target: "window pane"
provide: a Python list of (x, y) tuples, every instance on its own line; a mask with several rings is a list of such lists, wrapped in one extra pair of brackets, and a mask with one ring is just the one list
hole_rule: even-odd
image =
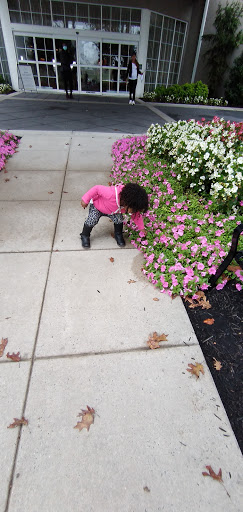
[(18, 60), (27, 60), (26, 51), (25, 49), (17, 49), (17, 52)]
[(65, 15), (68, 16), (72, 16), (76, 17), (76, 4), (74, 3), (65, 2), (64, 4), (65, 10)]
[(45, 38), (45, 46), (47, 50), (53, 50), (53, 40), (50, 38)]
[(32, 18), (33, 24), (38, 25), (42, 25), (42, 15), (38, 13), (32, 13)]
[(124, 21), (130, 21), (130, 10), (131, 9), (123, 8), (121, 10), (121, 19)]
[(85, 91), (99, 92), (100, 90), (100, 74), (99, 69), (93, 69), (88, 67), (86, 68), (82, 68), (81, 71), (81, 78), (82, 90)]
[(52, 22), (53, 27), (65, 28), (64, 27), (64, 16), (59, 15), (55, 14), (54, 16), (53, 14), (53, 24)]
[(131, 20), (135, 22), (140, 22), (141, 20), (141, 13), (140, 9), (131, 9)]
[(81, 18), (81, 19), (84, 18), (88, 19), (88, 5), (84, 4), (77, 4), (77, 15), (78, 19)]
[(29, 0), (20, 0), (20, 9), (23, 11), (30, 11), (30, 7)]
[(101, 17), (101, 6), (95, 5), (90, 5), (89, 8), (90, 17), (93, 18), (99, 19), (100, 21)]
[(50, 1), (48, 0), (41, 0), (41, 5), (42, 13), (44, 13), (50, 15)]
[(45, 51), (42, 50), (38, 50), (37, 53), (38, 57), (38, 61), (46, 61), (46, 58)]
[(36, 37), (36, 43), (37, 49), (43, 49), (45, 48), (44, 39), (45, 38), (42, 38)]
[(43, 19), (43, 25), (46, 26), (51, 26), (52, 24), (51, 16), (47, 14), (44, 14), (42, 15)]
[(27, 24), (32, 24), (31, 14), (26, 12), (21, 12), (21, 15), (22, 23)]
[(20, 48), (23, 48), (25, 46), (24, 41), (24, 37), (22, 36), (15, 36), (16, 46)]
[(107, 6), (102, 6), (102, 18), (108, 20), (111, 18), (111, 8)]
[(112, 20), (120, 20), (120, 8), (114, 7), (112, 7), (112, 12), (111, 16)]
[(56, 1), (52, 2), (52, 10), (53, 14), (59, 14), (63, 15), (64, 13), (64, 7), (63, 2), (59, 1)]
[(110, 31), (110, 20), (103, 19), (102, 22), (102, 30), (106, 31)]
[(11, 23), (21, 23), (21, 21), (20, 12), (14, 11), (10, 11), (10, 19)]
[(30, 0), (30, 3), (32, 12), (40, 13), (41, 11), (40, 0)]
[(13, 9), (14, 10), (19, 10), (19, 1), (17, 0), (8, 0), (8, 4), (9, 10)]

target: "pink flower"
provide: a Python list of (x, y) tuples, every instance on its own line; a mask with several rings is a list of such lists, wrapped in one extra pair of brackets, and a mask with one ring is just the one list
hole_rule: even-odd
[(215, 275), (216, 273), (217, 268), (214, 266), (213, 266), (209, 268), (208, 271), (210, 275)]
[(203, 270), (204, 268), (204, 264), (200, 263), (198, 263), (197, 266), (198, 270)]
[(205, 283), (204, 282), (201, 286), (202, 291), (203, 290), (207, 290), (209, 287), (209, 285)]
[(161, 272), (164, 272), (166, 270), (166, 266), (165, 265), (161, 265), (161, 269), (160, 267)]
[(236, 285), (236, 289), (239, 291), (243, 290), (242, 289), (242, 288), (241, 284), (237, 283)]

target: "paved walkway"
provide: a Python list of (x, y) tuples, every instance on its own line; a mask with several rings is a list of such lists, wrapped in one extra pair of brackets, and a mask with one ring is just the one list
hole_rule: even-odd
[[(52, 132), (14, 131), (22, 136), (19, 150), (7, 163), (7, 173), (0, 173), (0, 245), (1, 335), (9, 340), (4, 356), (0, 360), (0, 407), (1, 455), (0, 512), (68, 512), (72, 511), (107, 512), (184, 512), (194, 510), (202, 512), (239, 512), (242, 483), (241, 453), (180, 297), (173, 300), (161, 294), (141, 274), (142, 256), (128, 243), (125, 249), (119, 249), (111, 235), (113, 225), (104, 217), (92, 234), (92, 247), (90, 251), (82, 250), (79, 235), (86, 213), (80, 207), (81, 194), (96, 183), (105, 184), (109, 181), (110, 153), (112, 144), (123, 133)], [(79, 412), (88, 405), (96, 410), (95, 421), (88, 432), (74, 429)], [(159, 350), (149, 350), (145, 342), (153, 331), (168, 334), (168, 339)], [(187, 365), (196, 361), (204, 364), (206, 373), (197, 380), (186, 371)], [(217, 472), (222, 468), (224, 485), (201, 475), (208, 464)], [(24, 415), (30, 423), (21, 429), (6, 429), (13, 419)], [(6, 358), (7, 351), (21, 353), (21, 363), (14, 363)]]

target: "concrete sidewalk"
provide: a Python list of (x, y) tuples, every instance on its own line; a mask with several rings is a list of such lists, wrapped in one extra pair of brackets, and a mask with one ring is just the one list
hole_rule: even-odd
[[(141, 274), (142, 255), (128, 243), (124, 250), (118, 247), (111, 235), (114, 226), (104, 217), (92, 233), (92, 247), (90, 251), (82, 250), (79, 236), (86, 213), (80, 207), (80, 196), (94, 184), (107, 184), (112, 163), (110, 155), (112, 143), (126, 133), (60, 132), (14, 131), (22, 137), (18, 151), (7, 163), (7, 173), (0, 172), (0, 262), (1, 336), (10, 340), (0, 361), (0, 401), (1, 455), (0, 512), (71, 512), (75, 511), (102, 512), (183, 512), (195, 510), (202, 512), (241, 512), (242, 462), (241, 453), (192, 327), (180, 298), (173, 300), (159, 293)], [(74, 430), (79, 412), (88, 405), (96, 410), (95, 420), (89, 431)], [(153, 331), (168, 334), (168, 341), (161, 344), (163, 348), (152, 351), (147, 348), (146, 341)], [(206, 374), (197, 380), (186, 371), (188, 364), (196, 361), (204, 364)], [(202, 475), (206, 465), (211, 465), (217, 474), (222, 469), (224, 485)], [(6, 429), (13, 420), (24, 415), (30, 424), (20, 429)], [(14, 363), (6, 358), (6, 353), (19, 352), (22, 362)]]

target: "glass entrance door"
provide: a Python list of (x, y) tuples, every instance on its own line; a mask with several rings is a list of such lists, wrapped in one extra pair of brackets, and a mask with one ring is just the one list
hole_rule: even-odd
[(137, 46), (133, 44), (122, 44), (118, 42), (108, 41), (103, 40), (97, 41), (92, 41), (84, 40), (78, 36), (77, 46), (78, 50), (78, 57), (79, 87), (82, 92), (115, 93), (126, 92), (127, 88), (126, 81), (126, 73), (128, 62), (133, 51), (137, 51)]

